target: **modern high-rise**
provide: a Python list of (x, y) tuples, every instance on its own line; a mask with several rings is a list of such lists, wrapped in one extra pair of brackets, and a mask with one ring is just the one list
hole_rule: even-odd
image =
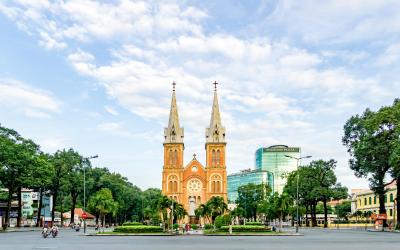
[(299, 158), (301, 154), (301, 151), (299, 147), (289, 147), (285, 145), (275, 145), (265, 148), (260, 148), (256, 151), (255, 156), (255, 169), (260, 170), (267, 171), (273, 174), (273, 188), (274, 192), (282, 193), (283, 189), (286, 184), (286, 180), (285, 175), (297, 169), (297, 161), (292, 158), (286, 157), (286, 155), (297, 158)]
[(241, 170), (240, 172), (228, 175), (227, 179), (228, 183), (228, 189), (227, 187), (228, 195), (228, 202), (231, 203), (235, 203), (238, 197), (238, 187), (243, 186), (251, 183), (256, 185), (261, 184), (265, 184), (271, 186), (273, 186), (273, 176), (270, 172), (262, 170), (255, 170), (247, 169), (245, 170)]

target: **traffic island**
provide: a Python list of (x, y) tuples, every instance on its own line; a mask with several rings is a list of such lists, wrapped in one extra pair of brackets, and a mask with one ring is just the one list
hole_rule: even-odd
[(217, 229), (206, 230), (204, 231), (204, 235), (211, 236), (302, 236), (304, 235), (298, 233), (294, 233), (280, 232), (272, 231), (270, 227), (266, 227), (261, 225), (236, 225), (232, 226), (223, 226)]

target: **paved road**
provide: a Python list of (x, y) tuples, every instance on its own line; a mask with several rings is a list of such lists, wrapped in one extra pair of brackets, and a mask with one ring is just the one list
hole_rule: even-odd
[(151, 250), (159, 249), (168, 250), (181, 250), (207, 249), (232, 250), (285, 249), (324, 249), (322, 250), (339, 249), (363, 250), (374, 249), (400, 249), (400, 234), (396, 233), (368, 232), (362, 231), (340, 230), (329, 230), (316, 229), (312, 230), (302, 230), (305, 236), (295, 236), (285, 237), (281, 236), (265, 237), (259, 236), (254, 237), (186, 236), (154, 237), (150, 236), (120, 237), (88, 237), (82, 236), (82, 233), (77, 233), (70, 230), (65, 230), (60, 233), (59, 237), (43, 239), (39, 232), (26, 232), (0, 233), (0, 249), (5, 250), (60, 249), (64, 250), (79, 249), (88, 249), (101, 250), (105, 249), (120, 250), (130, 249)]

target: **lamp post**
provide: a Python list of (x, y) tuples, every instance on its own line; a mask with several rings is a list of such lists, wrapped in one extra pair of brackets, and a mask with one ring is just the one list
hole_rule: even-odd
[(285, 157), (291, 158), (296, 160), (297, 162), (296, 169), (297, 173), (296, 184), (296, 221), (297, 219), (296, 228), (296, 233), (298, 233), (299, 227), (299, 175), (298, 171), (299, 167), (299, 163), (301, 159), (311, 158), (313, 156), (298, 157), (294, 157), (289, 155), (285, 155)]
[[(83, 199), (84, 205), (83, 212), (86, 213), (86, 168), (87, 167), (83, 166), (84, 176), (83, 181), (84, 186), (83, 184), (84, 201)], [(95, 156), (85, 157), (81, 160), (82, 163), (88, 161), (90, 161), (90, 159), (98, 158), (98, 155), (93, 155)], [(86, 234), (86, 218), (84, 218), (84, 234)]]

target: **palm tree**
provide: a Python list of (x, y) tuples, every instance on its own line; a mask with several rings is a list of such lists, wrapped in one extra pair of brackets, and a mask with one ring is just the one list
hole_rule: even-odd
[(284, 214), (290, 206), (292, 201), (292, 198), (285, 192), (280, 195), (281, 196), (276, 196), (275, 202), (276, 206), (280, 214), (280, 223), (279, 232), (283, 231), (282, 230), (282, 226), (283, 216)]
[(215, 228), (215, 218), (220, 215), (224, 214), (228, 209), (227, 205), (222, 197), (217, 196), (213, 196), (210, 200), (207, 201), (206, 206), (208, 206), (210, 211), (211, 217), (211, 223), (214, 223), (214, 230)]
[(200, 218), (204, 218), (204, 222), (206, 223), (206, 220), (209, 224), (210, 222), (210, 218), (211, 212), (210, 207), (205, 204), (200, 204), (200, 205), (195, 211), (195, 215)]
[(178, 203), (174, 203), (174, 217), (176, 220), (180, 220), (184, 218), (188, 213), (187, 212), (184, 208), (182, 204)]
[(158, 209), (161, 216), (162, 223), (163, 227), (163, 231), (165, 232), (165, 222), (167, 218), (167, 214), (169, 209), (170, 209), (172, 204), (172, 200), (170, 199), (166, 196), (162, 196), (158, 202)]

